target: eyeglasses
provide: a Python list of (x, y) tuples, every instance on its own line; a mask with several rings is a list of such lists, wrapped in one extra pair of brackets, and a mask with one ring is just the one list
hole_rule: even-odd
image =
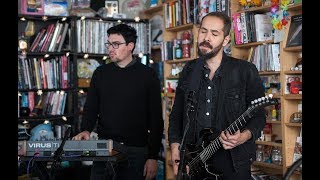
[(105, 43), (105, 45), (106, 49), (107, 48), (111, 45), (114, 49), (118, 49), (121, 44), (126, 44), (126, 42), (121, 43), (119, 42), (114, 42), (112, 43), (109, 42)]

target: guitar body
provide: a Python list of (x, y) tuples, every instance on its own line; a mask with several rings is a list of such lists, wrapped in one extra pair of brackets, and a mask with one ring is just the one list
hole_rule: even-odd
[[(189, 176), (191, 180), (215, 180), (216, 178), (213, 172), (212, 173), (213, 167), (213, 162), (211, 158), (206, 161), (207, 162), (202, 162), (201, 160), (196, 162), (196, 164), (193, 164), (191, 170), (190, 168)], [(200, 139), (197, 144), (193, 145), (194, 144), (187, 144), (187, 151), (186, 158), (189, 165), (191, 159), (199, 158), (199, 153), (203, 152), (204, 148), (208, 146), (210, 143), (210, 136), (214, 135), (212, 129), (206, 128), (208, 129), (203, 129), (200, 133)]]
[[(208, 129), (203, 129), (200, 133), (200, 138), (196, 145), (192, 145), (188, 144), (186, 146), (186, 152), (185, 156), (187, 164), (189, 167), (189, 171), (188, 175), (190, 180), (207, 180), (216, 179), (215, 174), (221, 174), (213, 168), (213, 163), (212, 156), (223, 146), (219, 140), (220, 134), (215, 134), (221, 132), (215, 132), (211, 129), (207, 128)], [(251, 106), (244, 112), (232, 123), (223, 131), (228, 131), (230, 134), (234, 134), (239, 130), (243, 129), (247, 123), (255, 113), (267, 106), (279, 104), (277, 99), (272, 99), (272, 94), (268, 95), (270, 96), (263, 97), (256, 99), (251, 102)]]

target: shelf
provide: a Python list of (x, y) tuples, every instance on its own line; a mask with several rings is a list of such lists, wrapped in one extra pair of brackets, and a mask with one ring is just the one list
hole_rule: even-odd
[(90, 86), (91, 78), (78, 78), (78, 87), (81, 88), (88, 88)]
[(69, 91), (73, 91), (73, 88), (63, 88), (65, 89), (61, 88), (49, 88), (47, 89), (18, 89), (18, 92), (32, 92), (30, 91), (36, 92), (40, 90), (43, 92), (58, 91), (64, 91), (68, 92)]
[(73, 53), (71, 54), (75, 54), (79, 57), (81, 57), (81, 56), (86, 59), (87, 57), (89, 59), (93, 57), (96, 58), (101, 58), (108, 57), (108, 54), (101, 54), (87, 53)]
[(267, 120), (266, 123), (277, 124), (281, 125), (281, 121), (277, 121)]
[(291, 52), (298, 52), (302, 51), (302, 46), (296, 46), (292, 47), (287, 47), (283, 48), (284, 51)]
[(297, 10), (301, 10), (302, 8), (302, 3), (299, 3), (291, 5), (288, 6), (288, 10), (293, 10), (293, 11)]
[(260, 77), (262, 75), (279, 75), (280, 73), (280, 71), (260, 71), (259, 73)]
[(161, 50), (161, 45), (155, 45), (150, 48), (153, 50)]
[(170, 98), (175, 97), (175, 93), (165, 93), (164, 95), (165, 97), (169, 97)]
[(254, 160), (253, 165), (262, 167), (266, 167), (274, 169), (282, 170), (282, 166), (280, 165), (276, 165), (276, 164), (261, 162), (255, 161)]
[(301, 100), (302, 99), (302, 95), (300, 94), (286, 94), (282, 96), (285, 98), (283, 99), (287, 99), (290, 100), (288, 99), (297, 100)]
[[(265, 13), (270, 12), (271, 6), (272, 5), (266, 5), (268, 6), (254, 7), (250, 8), (237, 11), (237, 12), (241, 13), (242, 12), (250, 12), (261, 13)], [(288, 10), (298, 10), (302, 9), (302, 3), (298, 3), (298, 4), (289, 5), (288, 8)]]
[(191, 61), (195, 59), (193, 58), (186, 58), (182, 59), (178, 59), (170, 60), (165, 61), (166, 63), (171, 64), (181, 63)]
[(270, 94), (274, 95), (273, 96), (272, 98), (279, 99), (281, 97), (279, 93), (265, 93), (266, 97), (267, 96)]
[(238, 10), (237, 12), (241, 13), (244, 12), (252, 12), (261, 13), (265, 13), (270, 11), (271, 5), (266, 5), (268, 6), (253, 7), (245, 9)]
[(302, 123), (285, 123), (286, 126), (293, 127), (302, 127)]
[(287, 70), (289, 71), (285, 71), (284, 74), (289, 75), (297, 75), (302, 74), (302, 70), (293, 70), (295, 71)]
[(235, 48), (247, 48), (254, 47), (260, 45), (266, 44), (270, 44), (274, 42), (274, 40), (268, 40), (270, 41), (255, 42), (248, 43), (244, 44), (234, 45)]
[[(53, 56), (61, 56), (66, 54), (70, 52), (27, 52), (26, 55), (27, 57), (38, 56), (43, 56), (45, 58), (51, 58)], [(21, 53), (18, 54), (21, 55)]]
[(69, 114), (61, 115), (51, 115), (47, 114), (49, 115), (34, 116), (20, 117), (18, 117), (18, 121), (20, 121), (20, 122), (25, 120), (30, 121), (37, 121), (52, 120), (61, 120), (65, 121), (61, 118), (64, 117), (68, 119), (68, 117), (72, 117), (74, 116)]
[(176, 76), (170, 75), (165, 79), (179, 79), (179, 75)]
[(188, 30), (192, 28), (194, 24), (190, 23), (188, 24), (186, 24), (174, 27), (166, 28), (166, 31), (178, 32), (179, 31)]
[(159, 4), (159, 5), (152, 7), (149, 8), (141, 12), (144, 12), (146, 14), (151, 14), (156, 12), (162, 10), (162, 4)]
[(281, 143), (277, 143), (268, 141), (260, 141), (258, 140), (254, 142), (257, 144), (264, 145), (265, 145), (277, 147), (282, 147), (282, 144)]

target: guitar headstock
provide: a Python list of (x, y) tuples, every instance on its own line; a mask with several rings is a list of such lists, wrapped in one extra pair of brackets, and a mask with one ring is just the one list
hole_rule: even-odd
[(261, 108), (266, 107), (272, 105), (277, 105), (279, 103), (278, 100), (273, 98), (273, 94), (268, 94), (267, 96), (261, 97), (256, 99), (252, 101), (251, 100), (251, 104), (250, 108)]

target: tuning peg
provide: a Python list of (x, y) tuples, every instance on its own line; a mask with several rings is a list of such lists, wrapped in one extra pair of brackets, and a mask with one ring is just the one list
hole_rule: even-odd
[(251, 101), (252, 106), (254, 103), (254, 101)]
[(267, 95), (270, 97), (271, 100), (273, 98), (273, 94), (271, 94)]
[(254, 102), (257, 103), (258, 101), (259, 100), (255, 99)]
[(260, 98), (258, 98), (258, 101), (261, 102), (263, 100)]
[(266, 97), (261, 97), (262, 101), (265, 101)]

